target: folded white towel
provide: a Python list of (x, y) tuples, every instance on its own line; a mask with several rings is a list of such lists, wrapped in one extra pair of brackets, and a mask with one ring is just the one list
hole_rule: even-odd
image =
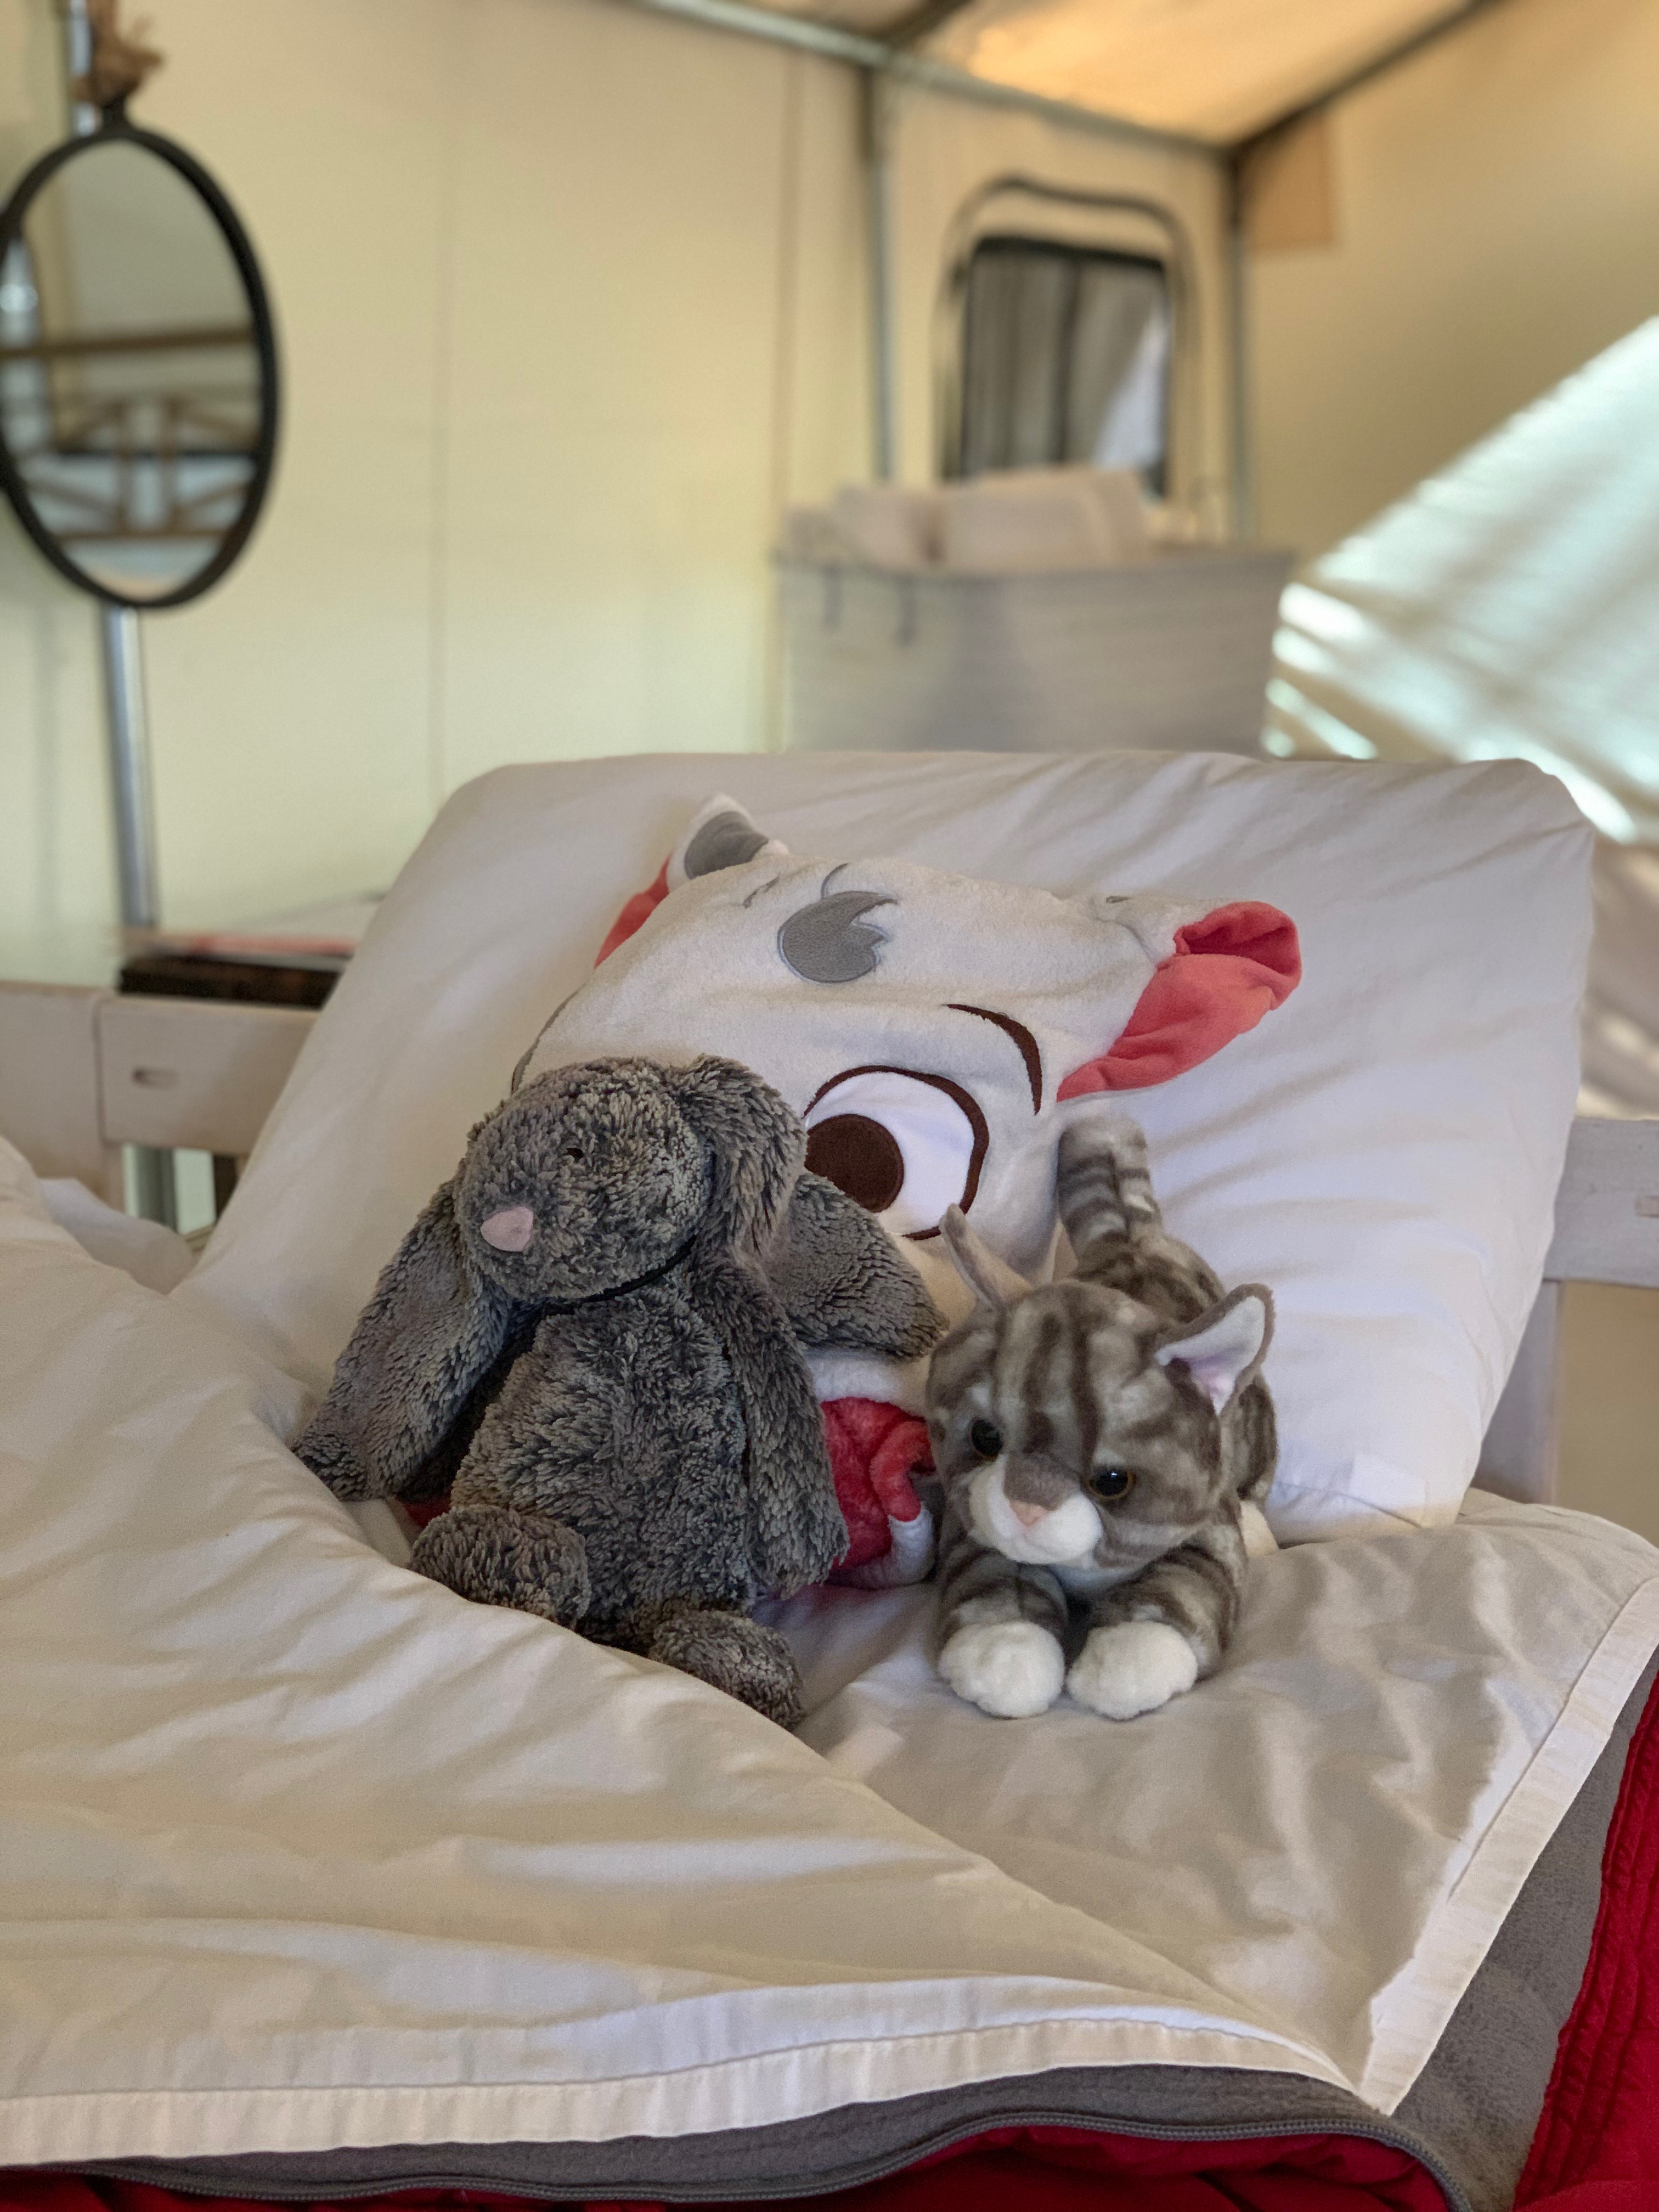
[(936, 489), (882, 484), (843, 485), (828, 507), (793, 507), (784, 515), (779, 550), (784, 559), (830, 565), (849, 562), (905, 572), (933, 568), (984, 574), (1097, 568), (1151, 559), (1158, 550), (1137, 471), (1071, 465), (995, 472)]
[(1150, 548), (1137, 476), (1130, 471), (1101, 471), (1077, 466), (996, 472), (947, 489), (941, 497), (941, 541), (944, 565), (950, 569), (999, 572), (1097, 567), (1147, 557)]
[(932, 490), (890, 484), (846, 485), (836, 493), (831, 511), (834, 523), (860, 558), (879, 567), (906, 569), (933, 565), (939, 559), (938, 531), (939, 495)]

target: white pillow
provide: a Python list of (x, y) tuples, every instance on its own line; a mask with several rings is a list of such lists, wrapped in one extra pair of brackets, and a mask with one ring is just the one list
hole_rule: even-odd
[[(1269, 904), (1086, 892), (1071, 896), (927, 868), (908, 860), (793, 854), (722, 793), (690, 817), (659, 881), (627, 905), (600, 951), (601, 965), (558, 1010), (524, 1061), (522, 1079), (598, 1058), (637, 1052), (677, 1065), (712, 1052), (755, 1069), (801, 1113), (809, 1133), (807, 1163), (872, 1208), (953, 1322), (974, 1303), (939, 1233), (946, 1210), (958, 1204), (992, 1249), (1034, 1283), (1050, 1279), (1058, 1234), (1057, 1156), (1063, 1128), (1223, 1050), (1290, 996), (1300, 969), (1295, 927)], [(809, 1356), (819, 1398), (871, 1400), (915, 1417), (925, 1412), (927, 1358), (904, 1363), (842, 1349)]]
[(696, 808), (724, 788), (796, 853), (884, 856), (1060, 892), (1170, 892), (1198, 902), (1267, 901), (1300, 929), (1305, 978), (1287, 1005), (1206, 1063), (1121, 1101), (1145, 1125), (1170, 1224), (1231, 1280), (1266, 1279), (1279, 1316), (1267, 1372), (1279, 1406), (1283, 1452), (1271, 1518), (1280, 1540), (1453, 1518), (1538, 1285), (1577, 1086), (1576, 1018), (1588, 943), (1590, 833), (1559, 784), (1521, 763), (1464, 767), (1280, 763), (1117, 754), (1047, 758), (954, 755), (639, 757), (502, 769), (458, 792), (392, 889), (311, 1038), (206, 1256), (175, 1297), (214, 1308), (253, 1335), (258, 1349), (319, 1389), (385, 1261), (554, 1007), (582, 981), (619, 907), (653, 878)]

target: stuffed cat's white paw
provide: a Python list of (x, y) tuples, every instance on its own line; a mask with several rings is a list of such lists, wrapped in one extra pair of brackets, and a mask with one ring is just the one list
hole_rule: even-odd
[(1065, 1675), (1063, 1652), (1054, 1636), (1030, 1622), (1009, 1622), (961, 1628), (945, 1644), (939, 1660), (939, 1673), (957, 1694), (990, 1715), (1004, 1717), (1029, 1717), (1047, 1711), (1060, 1695)]
[(1066, 1678), (1066, 1686), (1075, 1700), (1108, 1718), (1127, 1719), (1155, 1709), (1191, 1688), (1197, 1679), (1197, 1659), (1186, 1638), (1167, 1624), (1156, 1621), (1133, 1621), (1093, 1630)]

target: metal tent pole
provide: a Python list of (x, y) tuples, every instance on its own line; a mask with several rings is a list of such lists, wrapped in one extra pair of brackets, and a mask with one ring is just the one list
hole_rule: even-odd
[(885, 69), (870, 69), (863, 76), (870, 320), (873, 474), (878, 482), (894, 482), (898, 473), (896, 416), (896, 331), (893, 281), (891, 184), (894, 87)]
[[(138, 616), (133, 608), (99, 602), (99, 637), (105, 692), (107, 753), (114, 819), (119, 911), (123, 929), (155, 927), (159, 919), (145, 687)], [(174, 1162), (171, 1152), (135, 1146), (136, 1200), (140, 1215), (171, 1224), (176, 1219)], [(63, 0), (65, 61), (70, 86), (87, 71), (92, 61), (92, 27), (86, 0)], [(70, 135), (87, 137), (101, 127), (97, 107), (70, 97)]]
[(1227, 245), (1231, 417), (1230, 428), (1232, 534), (1240, 540), (1254, 539), (1257, 528), (1254, 441), (1253, 385), (1251, 373), (1250, 265), (1246, 189), (1243, 161), (1235, 157), (1227, 174)]
[(158, 922), (146, 697), (139, 620), (135, 609), (100, 603), (99, 616), (106, 697), (109, 763), (115, 821), (120, 913), (124, 927), (154, 928)]

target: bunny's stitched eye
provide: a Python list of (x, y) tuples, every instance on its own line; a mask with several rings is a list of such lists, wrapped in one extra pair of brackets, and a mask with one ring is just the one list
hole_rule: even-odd
[(1135, 1476), (1133, 1471), (1121, 1467), (1104, 1465), (1092, 1470), (1088, 1479), (1087, 1486), (1091, 1495), (1102, 1503), (1111, 1504), (1121, 1501), (1134, 1486)]
[(993, 1422), (981, 1418), (975, 1420), (969, 1428), (969, 1440), (971, 1448), (980, 1457), (989, 1460), (997, 1457), (1004, 1449), (1002, 1433)]

